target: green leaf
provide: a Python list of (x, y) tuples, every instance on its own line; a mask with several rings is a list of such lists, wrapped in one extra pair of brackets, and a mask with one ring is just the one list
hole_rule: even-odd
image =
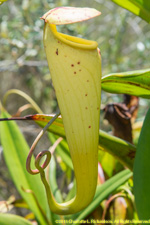
[(150, 219), (150, 109), (149, 109), (145, 118), (144, 122), (139, 139), (138, 143), (137, 148), (136, 156), (135, 156), (133, 181), (134, 181), (134, 187), (135, 201), (138, 214), (140, 219), (142, 220), (146, 220)]
[(150, 69), (145, 69), (147, 70), (140, 70), (127, 72), (119, 73), (115, 73), (107, 75), (102, 78), (102, 89), (107, 92), (119, 94), (127, 94), (141, 97), (150, 99)]
[[(119, 138), (113, 136), (101, 130), (100, 129), (99, 136), (99, 150), (101, 150), (106, 151), (112, 155), (117, 159), (124, 165), (128, 167), (131, 171), (133, 167), (133, 163), (136, 149), (134, 145), (130, 144), (130, 143)], [(72, 163), (70, 156), (68, 147), (66, 142), (65, 140), (61, 142), (57, 148), (57, 151), (60, 155), (66, 164), (71, 168), (73, 168)], [(48, 132), (49, 131), (64, 138), (66, 138), (62, 120), (61, 116), (54, 121), (54, 123), (48, 128)], [(40, 126), (43, 127), (52, 119), (54, 115), (35, 114), (37, 115), (27, 116), (25, 118), (32, 119)], [(52, 142), (53, 143), (59, 138), (52, 134), (50, 134), (50, 138)]]
[[(67, 141), (66, 143), (66, 139), (62, 140), (56, 148), (56, 152), (61, 158), (64, 162), (69, 168), (73, 169), (73, 166), (71, 158), (69, 151)], [(60, 137), (55, 135), (51, 133), (50, 132), (49, 136), (51, 143), (54, 144), (56, 140)]]
[(8, 0), (0, 0), (0, 5), (7, 1)]
[(14, 201), (13, 204), (14, 206), (20, 208), (24, 208), (29, 209), (29, 208), (28, 204), (23, 200), (25, 199), (18, 199)]
[(11, 225), (9, 224), (14, 225), (32, 225), (32, 223), (25, 219), (19, 216), (14, 215), (10, 214), (4, 214), (0, 213), (0, 224), (3, 225)]
[[(65, 133), (63, 124), (61, 116), (59, 116), (52, 124), (48, 129), (48, 131), (52, 132), (52, 133), (60, 136), (64, 138), (65, 138)], [(34, 115), (30, 115), (25, 117), (26, 119), (33, 120), (40, 126), (42, 127), (46, 126), (46, 124), (55, 116), (52, 114), (48, 115), (42, 114), (36, 114)]]
[(101, 130), (100, 129), (99, 138), (99, 149), (106, 151), (112, 155), (120, 162), (125, 166), (132, 170), (133, 169), (133, 165), (136, 149), (136, 147), (130, 143), (124, 140), (117, 137), (111, 135)]
[[(57, 184), (56, 175), (56, 163), (53, 155), (51, 158), (51, 160), (49, 166), (47, 167), (47, 171), (49, 183), (51, 188), (52, 194), (53, 192), (54, 198), (55, 198), (57, 202), (62, 203), (63, 201), (60, 190), (59, 189)], [(52, 223), (53, 225), (57, 224), (56, 221), (61, 219), (59, 215), (52, 213), (51, 217)]]
[(110, 154), (108, 152), (104, 152), (103, 156), (101, 157), (99, 157), (101, 165), (103, 169), (109, 178), (110, 177), (111, 177), (115, 168), (115, 161), (116, 161), (114, 157)]
[(79, 221), (85, 218), (98, 207), (101, 202), (105, 199), (114, 191), (121, 185), (127, 181), (132, 175), (132, 172), (129, 170), (124, 170), (111, 178), (101, 185), (97, 187), (96, 193), (94, 198), (90, 205), (89, 206), (81, 212), (75, 220), (77, 220)]
[(111, 0), (120, 6), (130, 11), (136, 15), (140, 17), (149, 23), (150, 23), (150, 1), (148, 0)]
[[(101, 130), (100, 129), (99, 136), (99, 150), (101, 150), (106, 151), (112, 155), (117, 159), (124, 165), (128, 167), (131, 171), (133, 167), (133, 163), (136, 149), (134, 145), (130, 144), (130, 143), (119, 138), (113, 136)], [(64, 140), (65, 141), (61, 142), (57, 148), (57, 151), (68, 166), (73, 169), (73, 167), (69, 152), (66, 141)], [(65, 133), (63, 125), (62, 118), (58, 117), (54, 123), (48, 128), (48, 132), (49, 131), (64, 138), (65, 138)], [(41, 115), (37, 114), (35, 115), (25, 117), (28, 118), (33, 119), (36, 123), (42, 127), (43, 127), (52, 119), (53, 115)], [(50, 134), (50, 138), (52, 142), (53, 143), (59, 138), (54, 135)]]
[(58, 187), (56, 177), (56, 163), (53, 155), (51, 158), (50, 164), (48, 170), (49, 168), (49, 180), (51, 187), (51, 189), (55, 198), (58, 203), (62, 203), (63, 201), (63, 197), (62, 199), (61, 193)]
[[(99, 147), (98, 145), (99, 150), (101, 150), (106, 151), (112, 155), (124, 165), (130, 169), (132, 170), (133, 166), (133, 163), (136, 149), (134, 145), (130, 144), (130, 143), (119, 138), (113, 136), (101, 130), (100, 129), (99, 136)], [(60, 136), (64, 138), (64, 140), (57, 146), (56, 151), (61, 157), (62, 159), (66, 164), (68, 166), (72, 169), (73, 169), (72, 161), (71, 160), (67, 143), (65, 139), (65, 132), (64, 129), (62, 120), (61, 116), (54, 121), (54, 123), (47, 129), (50, 133), (49, 137), (50, 137), (51, 142), (54, 143), (58, 138)], [(7, 118), (4, 120), (15, 120), (13, 119), (20, 120), (34, 120), (39, 126), (43, 127), (52, 119), (54, 115), (36, 114), (35, 115), (31, 115), (20, 118)]]
[[(4, 157), (8, 168), (16, 187), (21, 195), (27, 203), (29, 207), (33, 212), (38, 220), (42, 225), (46, 225), (47, 223), (46, 219), (36, 203), (36, 201), (32, 194), (26, 193), (22, 190), (22, 186), (25, 190), (29, 189), (33, 191), (36, 197), (44, 212), (46, 212), (47, 208), (47, 202), (45, 192), (41, 181), (39, 175), (35, 175), (35, 176), (29, 174), (26, 170), (26, 161), (29, 150), (29, 148), (25, 140), (18, 127), (14, 121), (10, 121), (12, 122), (4, 122), (0, 123), (0, 127), (1, 141), (3, 148)], [(1, 117), (5, 118), (10, 116), (6, 111), (2, 110)]]

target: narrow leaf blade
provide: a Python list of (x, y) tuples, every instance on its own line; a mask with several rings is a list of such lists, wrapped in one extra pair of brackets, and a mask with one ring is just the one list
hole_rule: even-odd
[(133, 164), (135, 156), (136, 148), (135, 146), (128, 142), (124, 140), (117, 137), (111, 135), (101, 130), (100, 129), (99, 138), (99, 149), (106, 151), (112, 155), (118, 160), (125, 166), (132, 170), (133, 168)]
[(102, 78), (102, 89), (107, 92), (119, 94), (127, 94), (141, 97), (150, 99), (150, 69), (145, 69), (147, 70), (141, 70), (133, 71), (122, 73), (115, 73), (107, 75)]
[(123, 0), (125, 1), (119, 0), (111, 0), (120, 6), (130, 11), (136, 15), (140, 17), (149, 23), (150, 23), (150, 1), (146, 0), (148, 1), (142, 0)]
[(139, 139), (137, 147), (137, 150), (135, 158), (134, 167), (134, 174), (133, 179), (134, 183), (134, 187), (135, 201), (138, 214), (140, 219), (142, 220), (146, 220), (150, 219), (150, 191), (149, 193), (150, 187), (150, 173), (149, 175), (150, 167), (150, 161), (149, 163), (150, 155), (150, 109), (149, 109), (145, 118), (144, 122)]
[(9, 224), (14, 225), (32, 225), (32, 223), (22, 217), (10, 214), (4, 214), (0, 213), (0, 224), (3, 225), (11, 225)]
[[(8, 168), (14, 182), (18, 190), (21, 195), (25, 200), (29, 206), (29, 207), (34, 213), (37, 218), (43, 225), (46, 224), (45, 218), (43, 216), (37, 205), (35, 200), (33, 196), (30, 194), (25, 193), (22, 189), (22, 187), (25, 189), (31, 189), (35, 194), (44, 211), (46, 212), (47, 208), (47, 204), (46, 197), (42, 183), (41, 183), (39, 175), (33, 176), (29, 174), (26, 170), (26, 160), (29, 150), (29, 148), (25, 140), (18, 127), (14, 121), (10, 121), (12, 122), (4, 122), (0, 123), (0, 127), (1, 141), (3, 148), (4, 157)], [(2, 110), (1, 117), (5, 118), (10, 116), (7, 112)]]

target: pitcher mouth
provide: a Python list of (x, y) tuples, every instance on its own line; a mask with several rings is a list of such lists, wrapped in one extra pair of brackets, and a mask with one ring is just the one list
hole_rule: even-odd
[(97, 49), (98, 45), (99, 44), (95, 41), (88, 40), (77, 37), (72, 36), (58, 32), (56, 28), (56, 25), (52, 24), (49, 24), (50, 28), (52, 31), (55, 37), (64, 43), (73, 47), (82, 49), (87, 50), (85, 49), (90, 50), (92, 50)]

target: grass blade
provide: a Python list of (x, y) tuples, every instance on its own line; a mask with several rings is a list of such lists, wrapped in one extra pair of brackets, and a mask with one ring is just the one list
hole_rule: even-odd
[[(47, 209), (47, 202), (45, 192), (41, 181), (39, 175), (33, 176), (29, 174), (26, 170), (26, 160), (29, 150), (29, 148), (25, 140), (18, 127), (14, 121), (10, 121), (12, 122), (3, 122), (0, 124), (1, 144), (2, 142), (4, 156), (7, 166), (14, 182), (18, 190), (21, 195), (25, 200), (29, 206), (29, 207), (33, 212), (38, 220), (42, 225), (46, 225), (48, 223), (47, 222), (39, 209), (33, 196), (30, 194), (25, 193), (22, 189), (22, 187), (25, 189), (31, 189), (35, 194), (38, 201), (41, 205), (45, 213)], [(2, 110), (1, 117), (4, 118), (9, 117), (9, 115), (6, 111)]]
[(3, 225), (11, 225), (9, 224), (14, 225), (32, 225), (32, 223), (22, 217), (10, 214), (4, 214), (0, 213), (0, 224)]

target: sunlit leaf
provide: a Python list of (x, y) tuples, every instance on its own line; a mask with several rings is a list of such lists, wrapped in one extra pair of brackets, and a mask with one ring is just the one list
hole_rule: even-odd
[(25, 199), (18, 199), (14, 201), (13, 204), (15, 207), (22, 208), (27, 208), (28, 209), (29, 208), (28, 204), (23, 200)]
[(116, 161), (114, 157), (110, 154), (107, 152), (106, 151), (101, 160), (101, 164), (103, 168), (103, 169), (108, 176), (111, 177), (115, 168), (115, 161)]
[(87, 8), (67, 7), (60, 7), (53, 9), (44, 14), (42, 18), (40, 18), (45, 20), (45, 22), (49, 22), (51, 24), (61, 25), (64, 24), (69, 24), (84, 21), (89, 19), (100, 15), (101, 13), (95, 9), (91, 8)]
[(140, 70), (127, 72), (121, 73), (115, 73), (107, 75), (102, 78), (102, 89), (105, 91), (112, 93), (123, 94), (127, 94), (141, 97), (146, 98), (150, 98), (150, 69), (145, 69), (147, 70)]
[(120, 6), (130, 11), (136, 15), (139, 16), (143, 19), (149, 23), (150, 23), (150, 1), (148, 0), (111, 0)]
[(137, 145), (139, 138), (141, 130), (143, 123), (143, 121), (138, 121), (132, 125), (132, 134), (134, 143), (137, 147)]
[[(30, 120), (30, 119), (35, 121), (39, 126), (43, 127), (52, 119), (54, 115), (53, 114), (49, 115), (41, 114), (36, 114), (34, 115), (26, 116), (26, 118)], [(65, 133), (63, 124), (61, 116), (59, 116), (48, 129), (51, 132), (62, 137), (65, 137)]]
[(4, 214), (0, 213), (0, 224), (3, 225), (11, 225), (9, 224), (14, 225), (32, 225), (32, 223), (22, 217), (10, 214)]
[(1, 0), (0, 3), (0, 5), (7, 1), (8, 0)]

